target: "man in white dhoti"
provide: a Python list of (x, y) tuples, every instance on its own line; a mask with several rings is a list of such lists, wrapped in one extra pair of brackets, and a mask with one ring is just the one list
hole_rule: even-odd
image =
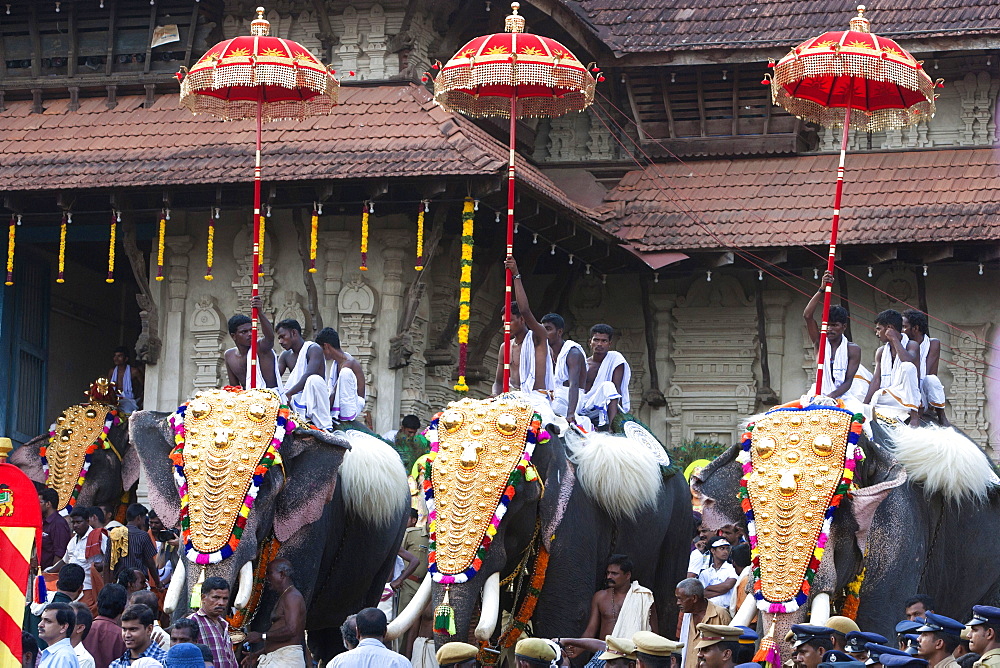
[(363, 369), (360, 363), (348, 353), (342, 350), (338, 331), (328, 327), (321, 330), (316, 338), (316, 343), (321, 346), (324, 358), (333, 362), (329, 377), (330, 396), (332, 397), (331, 410), (332, 418), (343, 422), (355, 420), (365, 407), (366, 387)]
[(933, 412), (941, 426), (951, 426), (945, 414), (945, 405), (946, 399), (943, 386), (937, 374), (940, 358), (941, 345), (940, 340), (928, 336), (928, 318), (922, 311), (908, 310), (902, 313), (903, 325), (903, 333), (912, 341), (918, 343), (920, 356), (919, 369), (921, 404), (924, 414)]
[(565, 417), (569, 424), (576, 424), (581, 418), (589, 424), (589, 420), (578, 415), (578, 409), (582, 408), (580, 400), (586, 381), (587, 366), (585, 353), (582, 346), (577, 342), (564, 338), (565, 322), (560, 314), (550, 313), (541, 318), (541, 323), (545, 327), (551, 355), (555, 357), (553, 379), (554, 388), (553, 392), (552, 409), (557, 415)]
[(919, 363), (919, 345), (902, 333), (902, 317), (899, 312), (889, 309), (878, 314), (875, 319), (875, 334), (884, 345), (876, 353), (875, 373), (864, 403), (868, 405), (866, 413), (877, 410), (885, 412), (902, 421), (908, 420), (912, 427), (919, 427), (919, 412), (920, 396), (917, 364)]
[(590, 344), (592, 355), (587, 360), (586, 392), (582, 400), (582, 410), (577, 410), (583, 414), (588, 415), (597, 429), (609, 429), (618, 413), (630, 411), (630, 402), (628, 389), (631, 375), (630, 366), (622, 354), (609, 348), (615, 331), (609, 324), (595, 324), (590, 331)]
[[(238, 314), (231, 317), (228, 322), (229, 333), (235, 346), (225, 351), (224, 355), (229, 385), (250, 388), (250, 380), (248, 358), (252, 335), (252, 324), (250, 318), (242, 314)], [(259, 314), (260, 332), (257, 343), (256, 388), (274, 388), (281, 394), (281, 379), (277, 372), (277, 355), (273, 348), (275, 336), (273, 327), (263, 311), (260, 296), (251, 298), (251, 308), (256, 305)]]
[(122, 346), (115, 349), (113, 356), (114, 367), (109, 371), (108, 378), (116, 387), (119, 392), (119, 408), (128, 414), (139, 410), (143, 392), (143, 380), (139, 369), (130, 365), (130, 350), (126, 347)]
[(326, 379), (324, 356), (321, 347), (314, 342), (304, 340), (301, 333), (301, 326), (295, 319), (287, 319), (279, 322), (275, 328), (279, 343), (285, 351), (278, 358), (278, 376), (289, 370), (289, 374), (284, 386), (284, 397), (294, 411), (304, 416), (320, 429), (332, 430), (330, 389)]
[(583, 638), (628, 637), (641, 630), (657, 632), (657, 621), (653, 595), (649, 589), (632, 580), (633, 563), (627, 555), (615, 554), (610, 557), (606, 571), (605, 588), (595, 593), (592, 600), (589, 620)]
[[(862, 403), (867, 395), (872, 375), (861, 363), (862, 352), (860, 346), (851, 342), (845, 334), (849, 321), (849, 314), (846, 308), (834, 305), (830, 307), (822, 383), (822, 395), (834, 398), (841, 398), (851, 403)], [(802, 315), (810, 338), (815, 349), (819, 346), (820, 332), (814, 316), (823, 299), (826, 283), (833, 284), (833, 273), (825, 272), (821, 281), (820, 288), (807, 304)]]
[[(505, 262), (505, 268), (511, 271), (513, 276), (514, 298), (511, 305), (511, 344), (510, 391), (519, 390), (528, 393), (539, 392), (545, 395), (547, 400), (551, 400), (551, 392), (553, 388), (553, 372), (550, 351), (545, 327), (537, 321), (531, 311), (518, 267), (513, 257), (509, 255)], [(493, 390), (494, 395), (503, 392), (503, 348), (501, 344)]]

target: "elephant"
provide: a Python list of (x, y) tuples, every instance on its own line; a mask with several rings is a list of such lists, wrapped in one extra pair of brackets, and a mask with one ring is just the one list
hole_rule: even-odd
[[(482, 595), (482, 610), (475, 634), (480, 641), (493, 640), (500, 611), (500, 582), (523, 569), (522, 558), (537, 535), (548, 550), (549, 560), (544, 582), (531, 619), (534, 635), (542, 637), (579, 637), (587, 626), (592, 597), (604, 585), (606, 564), (613, 553), (629, 554), (635, 565), (632, 578), (653, 591), (657, 616), (661, 624), (668, 627), (676, 617), (675, 585), (685, 576), (692, 526), (690, 494), (683, 476), (661, 468), (645, 446), (616, 435), (584, 435), (574, 427), (560, 436), (557, 428), (543, 417), (542, 424), (548, 424), (549, 441), (538, 441), (530, 458), (538, 478), (521, 480), (482, 558), (482, 565), (471, 579), (447, 585), (448, 601), (454, 611), (456, 635), (434, 634), (438, 646), (453, 639), (463, 641)], [(410, 606), (390, 624), (390, 638), (404, 631), (430, 599), (436, 607), (442, 604), (447, 588), (428, 575)], [(521, 601), (506, 600), (504, 607), (509, 610)], [(435, 487), (440, 474), (433, 473)]]
[[(91, 464), (74, 505), (81, 507), (99, 506), (111, 514), (105, 519), (112, 520), (123, 502), (125, 491), (134, 500), (140, 469), (139, 459), (129, 439), (127, 420), (123, 416), (117, 424), (111, 427), (107, 435), (111, 448), (98, 448), (91, 456)], [(21, 469), (35, 484), (45, 486), (46, 478), (40, 454), (40, 447), (49, 446), (50, 435), (44, 434), (33, 438), (12, 452), (8, 461)]]
[[(806, 602), (793, 612), (763, 613), (762, 631), (774, 621), (774, 638), (779, 644), (792, 623), (822, 623), (832, 614), (842, 614), (846, 587), (863, 573), (855, 618), (861, 629), (892, 637), (896, 622), (904, 616), (904, 601), (919, 592), (934, 596), (936, 612), (965, 620), (974, 604), (1000, 605), (1000, 564), (981, 555), (1000, 531), (1000, 489), (990, 461), (971, 440), (953, 428), (890, 426), (877, 419), (870, 424), (870, 437), (861, 432), (858, 443), (864, 455), (854, 473), (854, 486), (835, 510), (825, 550)], [(694, 489), (703, 498), (703, 521), (710, 530), (745, 520), (739, 496), (744, 464), (737, 460), (742, 446), (734, 445), (694, 476)], [(752, 606), (739, 610), (733, 624), (747, 623), (752, 614)], [(768, 553), (763, 543), (758, 543), (762, 559)], [(788, 646), (781, 646), (782, 658), (788, 658)], [(791, 465), (782, 464), (785, 474), (792, 470)]]
[[(232, 584), (236, 608), (244, 607), (250, 597), (253, 568), (272, 535), (281, 542), (276, 556), (291, 561), (294, 581), (306, 600), (309, 645), (315, 659), (327, 660), (340, 650), (338, 627), (348, 615), (378, 601), (391, 572), (405, 527), (410, 499), (406, 476), (398, 456), (386, 443), (359, 428), (345, 429), (334, 433), (299, 426), (285, 436), (280, 447), (281, 466), (273, 465), (264, 475), (240, 540), (233, 553), (217, 563), (202, 565), (180, 558), (184, 572), (175, 574), (164, 606), (170, 608), (175, 619), (188, 613), (192, 589), (200, 577), (220, 576)], [(177, 521), (181, 507), (170, 454), (174, 446), (174, 430), (162, 414), (140, 411), (132, 415), (128, 426), (148, 480), (150, 503), (168, 526)], [(249, 629), (266, 631), (277, 593), (264, 589)]]

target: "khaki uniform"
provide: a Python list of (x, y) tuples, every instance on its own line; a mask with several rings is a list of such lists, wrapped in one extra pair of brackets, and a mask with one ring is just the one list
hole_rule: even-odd
[(1000, 668), (1000, 648), (990, 650), (983, 654), (978, 661), (973, 664), (973, 668)]
[(959, 664), (952, 656), (948, 656), (933, 667), (934, 668), (959, 668)]
[(427, 572), (428, 568), (429, 534), (426, 527), (417, 526), (406, 529), (401, 547), (415, 556), (420, 560), (420, 564), (411, 576), (404, 581), (399, 591), (398, 609), (403, 610), (413, 597), (418, 589)]
[[(688, 631), (687, 637), (680, 639), (685, 643), (683, 668), (697, 668), (698, 661), (697, 650), (694, 646), (698, 636), (697, 626), (692, 622)], [(731, 616), (728, 610), (714, 604), (708, 600), (706, 610), (702, 620), (702, 624), (717, 625), (728, 625), (731, 620)]]

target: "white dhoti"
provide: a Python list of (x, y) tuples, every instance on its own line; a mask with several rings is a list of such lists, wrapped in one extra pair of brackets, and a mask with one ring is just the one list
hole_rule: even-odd
[(418, 637), (414, 641), (411, 662), (412, 668), (438, 668), (439, 665), (436, 659), (436, 653), (433, 639)]
[(874, 394), (870, 404), (873, 410), (888, 412), (891, 416), (904, 421), (913, 410), (919, 410), (920, 400), (919, 386), (916, 366), (909, 362), (904, 362), (894, 366), (892, 374), (892, 384), (888, 386), (883, 385)]
[(341, 421), (350, 421), (356, 419), (364, 407), (364, 399), (358, 395), (358, 386), (357, 377), (354, 371), (350, 369), (342, 369), (338, 371), (338, 366), (335, 364), (331, 371), (330, 384), (330, 394), (333, 398), (331, 413), (332, 417)]
[(290, 645), (278, 649), (269, 653), (260, 655), (258, 662), (258, 668), (262, 668), (268, 666), (275, 668), (305, 668), (305, 661), (303, 649), (301, 645)]
[[(845, 335), (835, 351), (828, 340), (826, 346), (822, 384), (822, 392), (825, 396), (829, 396), (844, 382), (849, 364), (849, 346), (850, 342)], [(845, 402), (852, 398), (859, 402), (863, 402), (867, 395), (873, 375), (863, 365), (859, 365), (849, 389), (840, 396)]]
[[(569, 392), (570, 388), (565, 386), (557, 386), (553, 392), (553, 396), (551, 406), (554, 413), (559, 416), (567, 417), (569, 408)], [(582, 408), (583, 399), (585, 393), (579, 390), (579, 395), (577, 399), (577, 405), (576, 424), (588, 431), (592, 431), (592, 424), (589, 418), (578, 413)]]
[(602, 382), (596, 382), (589, 392), (581, 399), (582, 406), (578, 405), (578, 410), (583, 410), (589, 413), (593, 411), (597, 411), (597, 426), (603, 426), (608, 424), (608, 413), (607, 408), (611, 401), (615, 399), (621, 399), (622, 395), (612, 381), (604, 381)]
[(650, 610), (654, 601), (652, 591), (642, 586), (636, 581), (632, 581), (624, 600), (611, 636), (618, 638), (629, 638), (639, 631), (651, 631), (650, 618)]
[[(598, 415), (597, 426), (603, 426), (608, 424), (608, 406), (612, 400), (619, 399), (620, 410), (627, 413), (630, 409), (630, 400), (628, 394), (628, 389), (630, 382), (631, 370), (624, 356), (619, 352), (612, 350), (607, 353), (599, 367), (593, 385), (580, 400), (577, 410), (591, 416), (595, 410)], [(614, 371), (620, 366), (624, 366), (621, 384), (625, 391), (624, 395), (619, 391), (613, 380)]]
[(323, 377), (316, 375), (311, 375), (307, 377), (302, 391), (295, 395), (288, 397), (292, 409), (299, 414), (303, 415), (317, 427), (327, 430), (332, 429), (329, 386)]
[(929, 375), (923, 377), (920, 382), (921, 396), (921, 402), (923, 406), (934, 408), (944, 408), (946, 399), (943, 385), (936, 375)]

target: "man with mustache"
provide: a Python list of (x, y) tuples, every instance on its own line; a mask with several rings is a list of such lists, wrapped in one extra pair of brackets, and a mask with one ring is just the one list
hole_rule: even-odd
[(628, 637), (641, 630), (657, 631), (657, 623), (652, 591), (632, 581), (633, 564), (628, 556), (619, 554), (611, 556), (606, 571), (606, 588), (596, 593), (592, 600), (591, 613), (587, 628), (584, 633), (584, 638)]

